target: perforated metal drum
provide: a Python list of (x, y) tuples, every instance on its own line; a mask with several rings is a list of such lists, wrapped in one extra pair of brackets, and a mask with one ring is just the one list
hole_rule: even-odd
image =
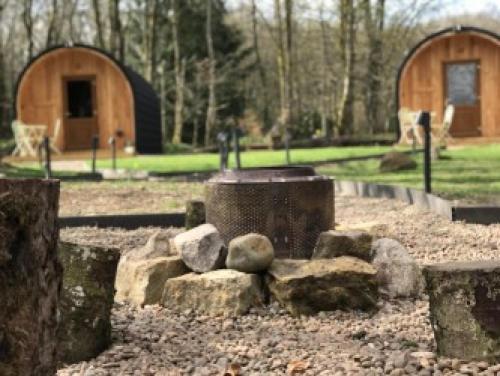
[(307, 259), (311, 257), (314, 246), (320, 233), (332, 228), (334, 220), (334, 191), (332, 178), (317, 175), (312, 167), (306, 166), (283, 167), (262, 168), (228, 171), (217, 175), (208, 181), (205, 188), (206, 218), (208, 223), (212, 223), (220, 232), (226, 244), (235, 237), (253, 232), (265, 235), (273, 242), (276, 257), (281, 258)]

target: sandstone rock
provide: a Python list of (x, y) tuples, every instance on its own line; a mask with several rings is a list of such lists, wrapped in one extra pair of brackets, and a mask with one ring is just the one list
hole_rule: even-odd
[(185, 228), (189, 230), (198, 226), (206, 223), (206, 217), (205, 206), (204, 201), (198, 200), (191, 200), (186, 202), (186, 209)]
[(264, 271), (270, 266), (274, 258), (274, 249), (272, 243), (266, 236), (253, 233), (251, 233), (246, 235), (240, 236), (230, 241), (226, 263), (226, 268), (237, 270), (243, 272), (252, 273)]
[(139, 260), (130, 259), (125, 255), (120, 261), (116, 281), (116, 293), (115, 300), (119, 302), (127, 302), (136, 305), (159, 304), (160, 302), (165, 283), (168, 279), (180, 276), (189, 272), (189, 270), (179, 256), (161, 257), (156, 257), (151, 259)]
[(391, 297), (409, 297), (416, 296), (420, 293), (422, 286), (422, 275), (419, 267), (415, 260), (399, 242), (395, 240), (386, 238), (376, 240), (373, 244), (373, 248), (374, 256), (372, 264), (377, 270), (377, 279), (379, 284), (380, 292)]
[(58, 328), (59, 352), (59, 359), (66, 363), (73, 363), (93, 358), (108, 347), (111, 342), (111, 326), (110, 319), (114, 298), (114, 285), (117, 266), (120, 255), (118, 250), (113, 248), (104, 248), (67, 243), (60, 243), (58, 251), (59, 258), (63, 266), (63, 278), (61, 302), (59, 307), (61, 320)]
[(393, 152), (386, 153), (381, 160), (379, 168), (381, 172), (390, 172), (404, 170), (412, 170), (417, 168), (417, 163), (407, 154), (395, 151), (391, 151)]
[(275, 259), (269, 269), (266, 278), (269, 289), (273, 296), (293, 315), (312, 314), (321, 311), (329, 311), (339, 309), (371, 309), (375, 307), (377, 300), (377, 292), (376, 271), (371, 265), (357, 258), (343, 256), (334, 259), (298, 260)]
[(372, 236), (366, 232), (358, 231), (341, 231), (332, 230), (321, 233), (318, 240), (312, 256), (313, 259), (328, 259), (343, 256), (352, 256), (370, 262), (372, 258)]
[(191, 273), (183, 276), (167, 280), (163, 294), (162, 303), (165, 307), (179, 311), (192, 310), (200, 314), (232, 316), (240, 315), (246, 313), (250, 307), (259, 306), (263, 304), (265, 297), (262, 288), (262, 282), (260, 276), (253, 274), (246, 274), (238, 271), (227, 269), (208, 272), (203, 274)]
[(196, 272), (206, 272), (224, 267), (225, 258), (227, 253), (222, 239), (217, 229), (212, 224), (205, 224), (178, 235), (174, 239), (174, 243), (176, 248), (180, 254), (183, 261), (190, 269)]
[(135, 261), (151, 259), (157, 257), (165, 257), (172, 256), (177, 254), (176, 248), (171, 246), (171, 236), (169, 233), (165, 233), (161, 231), (156, 231), (148, 240), (146, 244), (142, 247), (134, 249), (126, 253), (127, 259)]
[(387, 237), (390, 231), (389, 227), (387, 224), (374, 221), (369, 221), (365, 222), (361, 222), (345, 224), (343, 223), (336, 225), (335, 228), (338, 231), (361, 231), (365, 232), (369, 234), (373, 237)]
[(468, 360), (490, 360), (496, 362), (500, 359), (500, 324), (498, 318), (500, 314), (500, 261), (454, 262), (433, 265), (423, 269), (426, 282), (426, 289), (429, 295), (430, 317), (437, 346), (437, 355)]

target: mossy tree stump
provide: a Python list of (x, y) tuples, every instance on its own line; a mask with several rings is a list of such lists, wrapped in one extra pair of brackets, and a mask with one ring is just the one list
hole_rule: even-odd
[(56, 371), (56, 346), (57, 310), (62, 271), (57, 259), (57, 250), (58, 231), (57, 220), (59, 193), (59, 182), (51, 180), (38, 180), (32, 179), (20, 180), (0, 179), (0, 368), (0, 376), (15, 376), (22, 375), (39, 376), (54, 375)]
[(188, 230), (194, 228), (198, 226), (206, 223), (206, 218), (205, 203), (200, 200), (190, 200), (186, 202), (186, 209), (185, 228)]
[(66, 363), (73, 363), (90, 359), (95, 357), (109, 346), (111, 342), (111, 324), (110, 319), (114, 298), (115, 289), (114, 288), (117, 266), (120, 256), (119, 250), (112, 248), (105, 248), (60, 242), (58, 254), (64, 270), (60, 309), (61, 321), (58, 330), (59, 347), (58, 351), (60, 360)]
[(500, 262), (488, 261), (476, 261), (472, 262), (453, 262), (429, 266), (424, 269), (425, 282), (430, 301), (430, 316), (439, 355), (470, 360), (483, 360), (496, 361), (500, 360)]

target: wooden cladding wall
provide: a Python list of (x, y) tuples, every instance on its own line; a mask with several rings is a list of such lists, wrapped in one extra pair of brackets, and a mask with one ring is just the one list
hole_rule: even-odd
[[(107, 147), (108, 139), (120, 129), (123, 133), (123, 137), (117, 139), (118, 148), (123, 148), (126, 140), (135, 141), (135, 127), (134, 100), (129, 81), (121, 69), (108, 57), (96, 51), (86, 48), (73, 47), (56, 49), (43, 55), (34, 61), (24, 73), (18, 87), (16, 102), (17, 118), (28, 124), (43, 124), (47, 126), (49, 135), (52, 135), (55, 123), (58, 118), (62, 121), (64, 108), (63, 81), (64, 77), (84, 77), (95, 76), (96, 94), (97, 124), (101, 148)], [(61, 150), (67, 149), (64, 143), (64, 121), (56, 143)]]
[(491, 36), (472, 31), (464, 31), (459, 33), (451, 33), (440, 35), (430, 39), (418, 48), (407, 61), (403, 69), (399, 82), (399, 106), (409, 108), (413, 110), (426, 110), (435, 112), (437, 121), (442, 123), (445, 104), (444, 65), (448, 63), (458, 62), (475, 61), (479, 62), (479, 90), (481, 114), (481, 136), (500, 136), (500, 41)]

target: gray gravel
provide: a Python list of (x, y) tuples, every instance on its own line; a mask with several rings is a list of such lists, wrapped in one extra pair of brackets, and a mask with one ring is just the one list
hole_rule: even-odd
[[(294, 364), (304, 367), (306, 375), (374, 375), (381, 374), (398, 375), (483, 374), (494, 375), (500, 371), (500, 366), (483, 362), (465, 363), (455, 359), (436, 358), (432, 332), (428, 318), (428, 304), (425, 296), (418, 300), (380, 301), (379, 311), (371, 315), (359, 312), (341, 312), (321, 313), (315, 317), (293, 318), (274, 304), (237, 319), (198, 317), (192, 312), (177, 314), (154, 305), (140, 309), (117, 304), (113, 312), (114, 345), (94, 360), (61, 368), (57, 375), (221, 375), (228, 365), (241, 366), (241, 375), (289, 375)], [(338, 197), (336, 204), (336, 221), (345, 226), (364, 224), (377, 225), (379, 235), (397, 238), (405, 245), (420, 264), (454, 260), (496, 259), (500, 242), (500, 226), (465, 225), (460, 223), (452, 223), (435, 215), (393, 200)], [(99, 241), (106, 242), (107, 236), (113, 244), (128, 247), (141, 245), (155, 229), (140, 229), (135, 232), (105, 231)], [(92, 237), (95, 229), (63, 230), (62, 238)]]

